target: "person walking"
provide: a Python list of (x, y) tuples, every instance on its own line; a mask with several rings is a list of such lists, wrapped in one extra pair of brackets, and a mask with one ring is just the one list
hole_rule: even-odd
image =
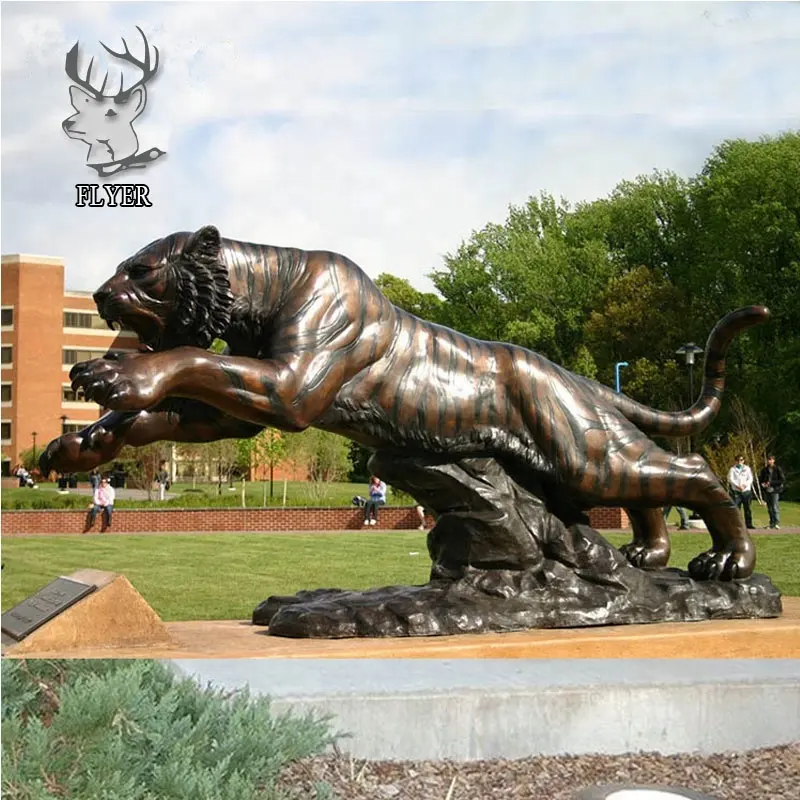
[(728, 474), (728, 482), (730, 494), (737, 509), (743, 505), (745, 522), (747, 529), (754, 529), (751, 511), (752, 489), (754, 477), (751, 468), (744, 463), (744, 456), (738, 455)]
[(767, 465), (759, 472), (759, 483), (764, 493), (769, 516), (769, 529), (780, 530), (779, 498), (785, 484), (785, 474), (782, 468), (776, 464), (776, 457), (770, 454), (767, 459)]
[[(689, 530), (689, 518), (685, 509), (679, 506), (675, 506), (679, 515), (680, 521), (679, 530)], [(674, 506), (666, 506), (663, 510), (663, 516), (666, 525), (669, 514), (673, 507)]]
[(96, 468), (92, 469), (88, 476), (90, 485), (93, 493), (95, 492), (98, 487), (100, 483), (101, 478), (99, 473)]
[(379, 507), (385, 504), (386, 500), (386, 484), (380, 480), (379, 476), (372, 476), (369, 485), (369, 498), (365, 505), (364, 526), (377, 524), (378, 512)]
[(102, 516), (101, 534), (111, 527), (113, 509), (115, 497), (115, 491), (106, 477), (102, 477), (98, 486), (93, 495), (93, 503), (90, 509), (85, 528), (84, 533), (88, 532), (92, 527), (97, 516), (97, 514), (102, 512)]

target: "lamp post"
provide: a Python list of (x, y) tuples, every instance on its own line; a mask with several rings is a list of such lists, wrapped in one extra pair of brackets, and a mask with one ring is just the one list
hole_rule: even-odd
[(675, 353), (684, 355), (689, 375), (690, 405), (694, 403), (695, 398), (694, 393), (694, 389), (693, 366), (695, 362), (695, 355), (703, 352), (703, 349), (691, 342), (681, 346)]
[(33, 450), (33, 466), (32, 470), (36, 469), (36, 440), (37, 432), (33, 430), (32, 434)]
[[(680, 346), (682, 347), (675, 351), (677, 355), (684, 355), (689, 377), (690, 406), (694, 404), (695, 399), (693, 369), (695, 361), (695, 355), (703, 352), (703, 349), (699, 347), (692, 342)], [(692, 452), (693, 448), (692, 436), (689, 436), (689, 451)]]
[(629, 366), (628, 362), (623, 361), (615, 363), (616, 392), (620, 394), (620, 370), (621, 368)]

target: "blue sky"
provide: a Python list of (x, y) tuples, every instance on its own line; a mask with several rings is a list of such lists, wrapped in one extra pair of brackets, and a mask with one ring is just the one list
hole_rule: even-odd
[[(752, 137), (800, 128), (800, 6), (796, 3), (484, 3), (480, 2), (70, 3), (2, 3), (2, 251), (64, 256), (69, 288), (92, 289), (126, 256), (156, 237), (213, 222), (231, 238), (344, 252), (374, 277), (387, 270), (428, 289), (427, 275), (474, 230), (505, 218), (507, 207), (543, 190), (576, 202), (607, 195), (619, 181), (658, 169), (695, 174), (715, 144), (728, 137)], [(142, 173), (127, 173), (114, 182), (147, 182), (153, 208), (75, 208), (75, 184), (97, 180), (85, 164), (86, 145), (65, 137), (60, 122), (72, 113), (63, 58), (75, 41), (107, 66), (98, 39), (117, 49), (123, 35), (134, 50), (141, 46), (134, 26), (141, 26), (162, 55), (161, 72), (148, 88), (148, 106), (136, 126), (142, 150), (157, 145), (169, 154)]]

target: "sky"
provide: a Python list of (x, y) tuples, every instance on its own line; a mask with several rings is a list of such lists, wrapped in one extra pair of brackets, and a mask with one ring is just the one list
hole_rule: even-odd
[[(2, 2), (0, 244), (3, 254), (20, 252), (64, 257), (67, 289), (94, 290), (119, 262), (149, 242), (172, 232), (214, 223), (226, 238), (345, 253), (374, 278), (387, 271), (426, 291), (432, 288), (428, 275), (474, 231), (505, 219), (509, 208), (544, 190), (573, 202), (607, 196), (619, 182), (658, 169), (694, 176), (717, 143), (727, 138), (755, 138), (800, 128), (800, 4), (796, 3), (300, 2), (83, 3)], [(88, 145), (68, 138), (60, 124), (72, 113), (64, 56), (79, 40), (82, 72), (94, 55), (96, 76), (109, 69), (110, 85), (119, 77), (119, 61), (108, 56), (98, 42), (120, 51), (122, 36), (137, 56), (143, 47), (136, 25), (160, 52), (160, 70), (147, 86), (147, 106), (134, 125), (142, 151), (156, 146), (168, 154), (147, 167), (103, 181), (86, 164)], [(151, 208), (76, 207), (76, 183), (147, 183)]]

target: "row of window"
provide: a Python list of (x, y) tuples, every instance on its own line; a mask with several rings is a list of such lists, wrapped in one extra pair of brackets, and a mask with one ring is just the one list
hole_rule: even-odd
[[(75, 391), (69, 386), (62, 386), (62, 402), (88, 402), (85, 398), (82, 390)], [(12, 384), (2, 384), (0, 387), (0, 402), (12, 402)]]
[(107, 324), (97, 314), (74, 312), (63, 312), (63, 326), (69, 328), (107, 330)]
[(63, 349), (62, 365), (73, 365), (80, 362), (96, 359), (105, 354), (106, 350), (76, 349)]
[[(79, 312), (65, 311), (63, 314), (63, 326), (69, 328), (107, 330), (107, 326), (104, 320), (102, 320), (98, 314), (89, 312)], [(13, 326), (14, 322), (14, 308), (4, 308), (0, 310), (0, 326), (7, 327)], [(122, 327), (125, 331), (130, 329)]]
[[(89, 423), (74, 423), (62, 422), (62, 434), (78, 432), (84, 429)], [(2, 422), (0, 425), (0, 438), (4, 441), (11, 441), (11, 422)]]
[(67, 402), (88, 402), (85, 398), (82, 390), (80, 388), (77, 392), (69, 386), (62, 386), (62, 401)]
[[(80, 362), (87, 361), (101, 357), (106, 352), (105, 350), (79, 349), (63, 349), (62, 365), (73, 365)], [(0, 364), (9, 364), (13, 363), (13, 350), (12, 346), (2, 346), (0, 349)]]

